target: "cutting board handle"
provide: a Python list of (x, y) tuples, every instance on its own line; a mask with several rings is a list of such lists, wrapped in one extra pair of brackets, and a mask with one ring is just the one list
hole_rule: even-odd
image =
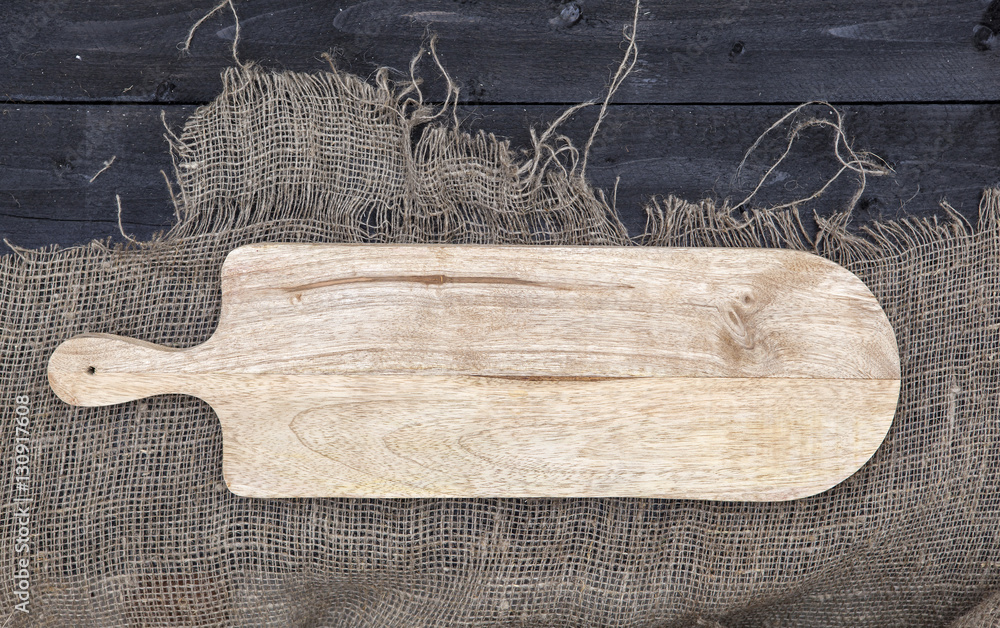
[(48, 376), (51, 387), (61, 399), (71, 404), (83, 406), (106, 406), (139, 399), (154, 395), (174, 393), (195, 394), (185, 385), (192, 377), (183, 373), (183, 367), (191, 362), (183, 355), (187, 350), (160, 346), (144, 341), (105, 333), (86, 333), (75, 337), (59, 345), (49, 360)]

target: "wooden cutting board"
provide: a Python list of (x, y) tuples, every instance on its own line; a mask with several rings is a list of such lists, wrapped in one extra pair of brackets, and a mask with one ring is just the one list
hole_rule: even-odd
[(201, 397), (216, 410), (223, 426), (223, 475), (232, 492), (255, 497), (635, 496), (729, 500), (784, 500), (821, 492), (851, 475), (876, 451), (892, 422), (901, 382), (894, 332), (876, 300), (860, 280), (842, 267), (814, 255), (786, 250), (618, 247), (262, 244), (234, 249), (222, 268), (222, 311), (217, 331), (205, 344), (182, 350), (106, 334), (83, 334), (61, 344), (50, 358), (49, 381), (67, 403), (89, 406), (115, 404), (159, 394), (180, 393)]

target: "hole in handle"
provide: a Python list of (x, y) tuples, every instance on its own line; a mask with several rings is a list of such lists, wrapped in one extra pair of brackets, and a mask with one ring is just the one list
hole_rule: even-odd
[[(152, 343), (108, 334), (88, 334), (75, 336), (59, 344), (49, 358), (48, 373), (49, 383), (56, 395), (70, 404), (90, 407), (112, 405), (155, 395), (184, 391), (183, 381), (176, 388), (154, 375), (165, 369), (170, 372), (170, 363), (183, 355), (184, 350), (158, 346)], [(182, 379), (175, 377), (166, 380)]]

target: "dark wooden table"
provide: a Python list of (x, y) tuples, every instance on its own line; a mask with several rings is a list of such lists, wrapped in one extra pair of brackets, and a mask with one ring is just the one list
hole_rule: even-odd
[[(643, 203), (652, 195), (675, 193), (692, 200), (705, 197), (742, 199), (784, 145), (780, 134), (752, 158), (739, 181), (733, 179), (742, 154), (766, 128), (793, 106), (809, 100), (830, 100), (843, 112), (854, 147), (872, 150), (893, 166), (896, 175), (870, 181), (857, 209), (860, 220), (940, 213), (941, 200), (974, 219), (982, 189), (1000, 183), (1000, 37), (1000, 1), (882, 0), (713, 0), (687, 3), (645, 0), (638, 24), (639, 63), (615, 99), (593, 150), (587, 174), (608, 192), (620, 176), (616, 205), (633, 234), (644, 229)], [(139, 238), (169, 226), (174, 214), (161, 170), (172, 173), (161, 115), (173, 129), (220, 90), (219, 71), (231, 63), (233, 16), (225, 10), (210, 18), (195, 35), (189, 56), (177, 50), (191, 25), (214, 5), (210, 1), (8, 0), (0, 8), (0, 113), (0, 235), (19, 245), (71, 244), (118, 235), (115, 195), (121, 195), (124, 229)], [(470, 129), (481, 128), (510, 138), (514, 147), (529, 146), (528, 128), (545, 126), (570, 104), (601, 96), (621, 56), (622, 26), (631, 20), (631, 3), (594, 0), (517, 2), (476, 0), (327, 2), (300, 0), (243, 0), (236, 3), (241, 19), (240, 57), (271, 67), (317, 72), (327, 67), (320, 54), (330, 52), (340, 68), (368, 77), (381, 65), (403, 70), (429, 31), (438, 34), (440, 58), (462, 89), (460, 115)], [(836, 171), (829, 131), (807, 131), (790, 158), (763, 187), (760, 202), (772, 204), (806, 196)], [(856, 182), (845, 178), (809, 207), (821, 213), (845, 208)], [(563, 131), (582, 145), (598, 112), (590, 107), (572, 119)], [(440, 100), (445, 93), (430, 64), (423, 64), (429, 97)]]

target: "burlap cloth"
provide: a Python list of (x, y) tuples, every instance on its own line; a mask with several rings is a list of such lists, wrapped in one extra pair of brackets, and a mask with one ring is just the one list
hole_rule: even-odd
[[(609, 205), (574, 168), (579, 156), (565, 140), (540, 137), (533, 156), (518, 156), (494, 136), (466, 134), (378, 74), (373, 86), (344, 73), (274, 74), (243, 67), (226, 72), (221, 97), (197, 111), (171, 143), (177, 175), (177, 225), (149, 243), (13, 252), (0, 259), (3, 416), (0, 486), (9, 493), (0, 528), (1, 598), (9, 626), (736, 626), (985, 626), (1000, 608), (1000, 480), (998, 259), (1000, 190), (985, 191), (978, 227), (955, 220), (873, 225), (867, 233), (846, 230), (847, 214), (822, 223), (818, 237), (801, 232), (793, 211), (741, 211), (666, 197), (649, 203), (649, 233), (631, 242)], [(194, 346), (211, 336), (220, 310), (219, 268), (227, 251), (257, 241), (359, 242), (426, 241), (485, 243), (783, 246), (815, 251), (848, 267), (868, 284), (893, 322), (901, 352), (903, 383), (898, 413), (885, 443), (856, 475), (821, 495), (780, 504), (628, 499), (322, 499), (266, 500), (235, 497), (222, 484), (220, 423), (207, 405), (192, 397), (164, 396), (107, 408), (72, 408), (55, 397), (46, 381), (46, 361), (58, 343), (82, 332), (111, 332), (178, 347)], [(29, 614), (16, 609), (17, 563), (29, 558)], [(16, 539), (26, 526), (31, 543), (21, 552)]]

